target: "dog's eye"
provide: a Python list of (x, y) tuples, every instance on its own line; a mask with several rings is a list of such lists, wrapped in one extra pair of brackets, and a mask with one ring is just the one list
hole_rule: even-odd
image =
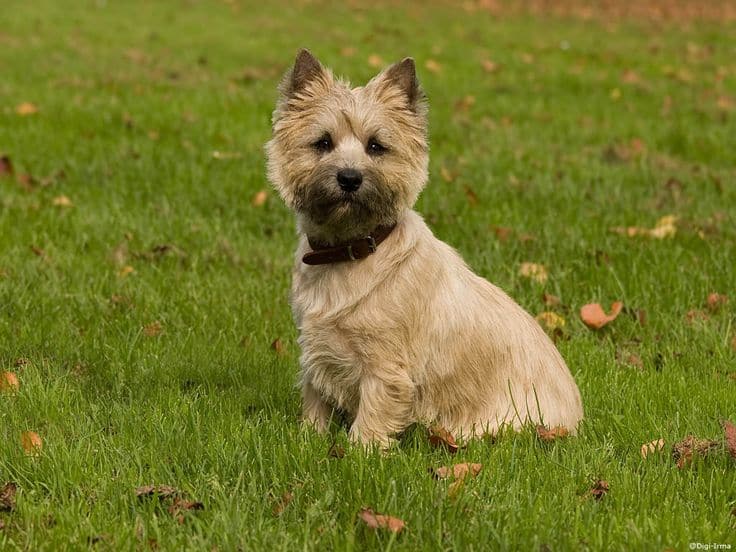
[(380, 155), (388, 151), (388, 148), (383, 145), (374, 138), (371, 138), (368, 142), (367, 147), (367, 151), (369, 155)]
[(322, 153), (330, 152), (333, 148), (333, 143), (330, 134), (325, 134), (318, 140), (313, 143), (312, 146), (314, 149)]

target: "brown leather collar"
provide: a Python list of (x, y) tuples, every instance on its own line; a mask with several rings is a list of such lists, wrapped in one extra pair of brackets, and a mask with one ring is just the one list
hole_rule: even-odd
[(332, 246), (315, 242), (308, 238), (309, 244), (313, 251), (306, 253), (301, 260), (306, 264), (311, 265), (318, 265), (335, 263), (363, 259), (375, 252), (379, 244), (383, 242), (390, 234), (396, 226), (395, 224), (390, 226), (379, 226), (366, 237), (343, 243)]

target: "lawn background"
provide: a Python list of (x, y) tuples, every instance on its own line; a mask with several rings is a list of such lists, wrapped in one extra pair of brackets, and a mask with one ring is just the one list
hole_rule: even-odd
[[(20, 392), (0, 395), (0, 482), (18, 483), (17, 508), (0, 514), (0, 549), (50, 550), (87, 548), (352, 549), (486, 550), (491, 549), (687, 549), (689, 542), (736, 544), (736, 463), (721, 450), (680, 470), (670, 458), (671, 445), (688, 434), (718, 438), (721, 418), (736, 421), (736, 253), (736, 27), (732, 21), (594, 17), (483, 10), (474, 4), (372, 3), (370, 7), (322, 2), (11, 2), (0, 13), (0, 153), (11, 158), (16, 174), (0, 178), (0, 369), (16, 372)], [(587, 417), (579, 437), (543, 445), (530, 432), (472, 444), (453, 457), (430, 447), (420, 428), (410, 432), (395, 453), (370, 455), (348, 446), (342, 459), (327, 456), (332, 439), (345, 443), (345, 431), (324, 438), (300, 429), (296, 379), (298, 352), (287, 300), (295, 232), (291, 215), (270, 190), (264, 204), (252, 200), (266, 189), (263, 150), (279, 78), (301, 46), (308, 46), (327, 66), (361, 84), (386, 64), (412, 54), (431, 102), (431, 177), (417, 207), (438, 236), (458, 249), (473, 269), (498, 284), (533, 314), (552, 309), (566, 319), (566, 338), (558, 343), (581, 389)], [(158, 500), (138, 500), (134, 489), (149, 483), (171, 484), (205, 505), (180, 524)], [(447, 483), (431, 480), (427, 468), (462, 460), (484, 463), (481, 474), (450, 499)], [(627, 309), (609, 328), (592, 333), (576, 314), (584, 303), (623, 301)], [(363, 505), (404, 519), (409, 529), (398, 536), (367, 530), (356, 517)], [(618, 226), (652, 227), (664, 215), (677, 215), (677, 235), (669, 239), (627, 238), (610, 230)], [(542, 263), (550, 274), (545, 286), (518, 276), (520, 262)], [(27, 429), (39, 433), (45, 445), (39, 457), (25, 456), (19, 437)], [(661, 437), (668, 443), (664, 453), (641, 459), (640, 445)], [(597, 478), (607, 480), (611, 491), (599, 502), (586, 494)], [(731, 297), (716, 313), (704, 307), (713, 291)], [(543, 291), (560, 297), (563, 305), (551, 309), (543, 304)], [(272, 511), (285, 492), (294, 496), (279, 516)], [(16, 107), (30, 101), (39, 111), (22, 117)]]

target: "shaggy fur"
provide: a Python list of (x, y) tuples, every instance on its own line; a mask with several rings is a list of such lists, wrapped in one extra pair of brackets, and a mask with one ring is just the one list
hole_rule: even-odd
[[(574, 432), (583, 415), (579, 391), (560, 354), (534, 319), (498, 288), (473, 273), (453, 249), (435, 237), (419, 215), (411, 209), (427, 179), (428, 151), (426, 102), (416, 79), (414, 61), (408, 58), (386, 69), (363, 87), (354, 88), (334, 76), (304, 49), (280, 86), (281, 95), (273, 116), (273, 138), (267, 145), (269, 179), (286, 203), (296, 213), (300, 238), (294, 269), (291, 302), (299, 333), (304, 420), (324, 431), (335, 408), (347, 413), (352, 421), (350, 436), (355, 442), (388, 444), (393, 436), (414, 422), (439, 423), (457, 435), (470, 437), (497, 432), (504, 424), (517, 429), (528, 422), (564, 426)], [(339, 243), (368, 235), (376, 226), (396, 223), (395, 229), (373, 255), (359, 261), (313, 266), (301, 263), (302, 255), (310, 250), (307, 238), (323, 243)], [(337, 184), (336, 172), (346, 167), (361, 171), (364, 180), (357, 192), (344, 193)], [(374, 151), (374, 141), (386, 149)]]

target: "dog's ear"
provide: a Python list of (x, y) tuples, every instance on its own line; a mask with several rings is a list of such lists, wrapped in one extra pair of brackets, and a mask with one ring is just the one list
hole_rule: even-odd
[(312, 81), (324, 74), (325, 71), (319, 61), (306, 49), (301, 49), (298, 53), (293, 67), (287, 72), (282, 81), (280, 86), (280, 90), (283, 96), (290, 97), (301, 91)]
[(405, 94), (410, 105), (415, 104), (421, 92), (416, 75), (415, 63), (413, 58), (407, 57), (401, 61), (390, 66), (384, 72), (385, 78), (401, 89)]

